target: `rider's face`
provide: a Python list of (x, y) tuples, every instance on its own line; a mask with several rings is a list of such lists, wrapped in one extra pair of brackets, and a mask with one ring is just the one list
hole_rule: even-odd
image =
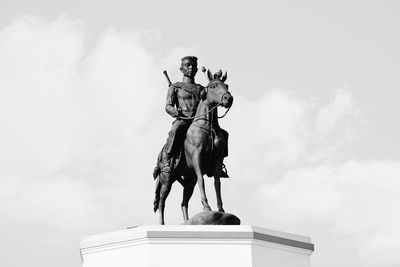
[(197, 72), (197, 62), (193, 60), (189, 59), (184, 59), (182, 62), (180, 70), (181, 70), (184, 75), (185, 76), (190, 78), (194, 78)]

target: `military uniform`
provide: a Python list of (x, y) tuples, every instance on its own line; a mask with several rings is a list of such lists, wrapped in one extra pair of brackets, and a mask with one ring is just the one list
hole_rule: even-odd
[(201, 92), (204, 90), (204, 87), (198, 84), (193, 84), (178, 82), (171, 85), (169, 88), (166, 101), (166, 112), (176, 119), (173, 123), (166, 142), (163, 149), (163, 153), (168, 154), (168, 158), (170, 159), (175, 156), (180, 152), (186, 133), (193, 119), (181, 119), (184, 118), (189, 118), (195, 116), (200, 99)]

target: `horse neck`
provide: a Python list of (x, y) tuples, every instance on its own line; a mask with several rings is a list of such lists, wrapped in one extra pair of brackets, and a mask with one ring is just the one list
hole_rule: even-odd
[(215, 105), (210, 105), (206, 103), (203, 101), (202, 100), (199, 104), (199, 105), (196, 112), (196, 117), (193, 121), (192, 124), (194, 124), (198, 126), (206, 127), (210, 127), (212, 124), (213, 119), (212, 117), (214, 113), (215, 115), (215, 108), (213, 111), (209, 112), (210, 110), (211, 109), (215, 107)]

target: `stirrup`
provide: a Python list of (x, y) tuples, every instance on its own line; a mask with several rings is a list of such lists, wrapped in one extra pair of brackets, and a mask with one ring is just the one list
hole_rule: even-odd
[(230, 178), (227, 171), (226, 167), (224, 163), (222, 163), (221, 172), (221, 173), (220, 177), (223, 178)]

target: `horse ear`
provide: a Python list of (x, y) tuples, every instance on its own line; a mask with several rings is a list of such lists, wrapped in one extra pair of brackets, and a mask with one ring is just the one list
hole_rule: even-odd
[(227, 78), (227, 73), (226, 70), (221, 79), (222, 82), (225, 82)]
[(209, 80), (209, 81), (213, 80), (213, 76), (209, 68), (207, 71), (207, 77)]

